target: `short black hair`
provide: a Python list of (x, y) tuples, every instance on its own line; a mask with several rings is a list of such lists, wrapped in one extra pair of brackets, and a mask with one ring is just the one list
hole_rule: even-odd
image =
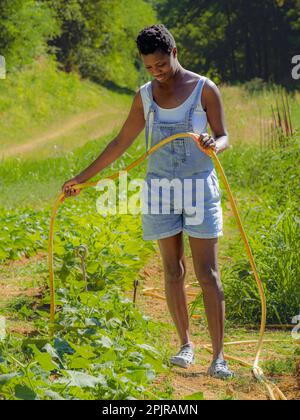
[(171, 54), (172, 50), (176, 45), (174, 38), (167, 28), (162, 24), (158, 24), (156, 25), (149, 26), (140, 31), (136, 40), (137, 46), (140, 53), (144, 55), (151, 54), (158, 50), (165, 53), (169, 55)]

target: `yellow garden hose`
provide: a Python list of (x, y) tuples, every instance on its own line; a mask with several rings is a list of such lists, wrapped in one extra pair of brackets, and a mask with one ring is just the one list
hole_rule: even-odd
[[(191, 132), (186, 133), (179, 133), (171, 136), (163, 140), (154, 146), (134, 162), (124, 169), (128, 172), (133, 168), (137, 166), (158, 149), (168, 143), (178, 138), (188, 138), (197, 142), (200, 146), (201, 150), (212, 158), (221, 177), (228, 195), (231, 206), (233, 212), (243, 239), (248, 256), (259, 291), (261, 302), (261, 321), (259, 337), (257, 344), (255, 359), (252, 365), (239, 359), (232, 358), (230, 359), (236, 360), (243, 365), (252, 367), (253, 373), (257, 380), (265, 385), (271, 399), (276, 399), (274, 395), (274, 388), (280, 399), (286, 399), (279, 389), (265, 378), (263, 373), (259, 365), (259, 361), (262, 348), (266, 323), (266, 299), (262, 283), (259, 277), (251, 250), (247, 236), (243, 227), (235, 201), (228, 182), (225, 173), (217, 156), (213, 149), (205, 149), (198, 143), (199, 135)], [(65, 193), (61, 192), (56, 199), (53, 208), (51, 216), (48, 250), (48, 255), (50, 282), (50, 321), (52, 326), (54, 326), (56, 305), (55, 300), (54, 268), (53, 265), (53, 250), (54, 228), (55, 220), (58, 209), (63, 200)], [(73, 189), (83, 189), (87, 187), (92, 187), (98, 185), (98, 181), (79, 184), (72, 186)], [(112, 175), (104, 178), (114, 180), (119, 176), (119, 171)], [(205, 345), (206, 350), (211, 351), (211, 346)], [(230, 343), (225, 344), (230, 346)]]

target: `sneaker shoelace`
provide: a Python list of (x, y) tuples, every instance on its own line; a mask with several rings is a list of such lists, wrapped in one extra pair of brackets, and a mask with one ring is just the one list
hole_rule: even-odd
[(194, 353), (193, 348), (190, 346), (183, 346), (179, 352), (177, 353), (175, 357), (181, 357), (188, 361), (188, 362), (192, 362), (193, 361)]
[(215, 374), (229, 377), (233, 376), (233, 372), (230, 371), (228, 367), (227, 362), (223, 360), (224, 361), (216, 361), (214, 366), (213, 370)]

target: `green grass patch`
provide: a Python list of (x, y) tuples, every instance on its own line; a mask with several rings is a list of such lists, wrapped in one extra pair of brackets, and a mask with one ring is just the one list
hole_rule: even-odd
[(34, 63), (26, 67), (17, 74), (14, 73), (0, 83), (0, 152), (11, 146), (21, 144), (27, 140), (43, 134), (50, 124), (54, 124), (59, 127), (64, 124), (66, 118), (72, 116), (92, 110), (99, 109), (107, 110), (117, 108), (122, 104), (126, 106), (131, 102), (130, 96), (114, 92), (86, 80), (81, 80), (78, 74), (59, 71), (55, 62), (48, 58)]
[[(239, 208), (242, 220), (252, 248), (258, 271), (263, 282), (267, 298), (268, 310), (268, 322), (273, 324), (284, 323), (290, 323), (292, 317), (298, 314), (300, 305), (299, 269), (300, 265), (298, 245), (300, 238), (300, 222), (298, 204), (298, 197), (300, 196), (299, 181), (300, 172), (298, 163), (300, 154), (299, 139), (295, 138), (287, 149), (261, 150), (249, 147), (244, 149), (240, 146), (236, 146), (231, 153), (223, 154), (223, 164)], [(227, 302), (227, 315), (229, 319), (247, 323), (260, 322), (260, 299), (252, 271), (240, 235), (232, 238), (227, 250), (234, 263), (222, 265), (222, 278), (224, 282)]]

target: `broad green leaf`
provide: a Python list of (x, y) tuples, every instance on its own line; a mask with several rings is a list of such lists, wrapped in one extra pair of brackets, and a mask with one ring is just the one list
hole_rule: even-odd
[(35, 358), (39, 363), (44, 370), (49, 371), (55, 370), (58, 368), (58, 364), (54, 363), (52, 360), (51, 356), (47, 353), (41, 353), (40, 351), (40, 354), (36, 354)]
[(103, 385), (107, 385), (106, 382), (105, 377), (101, 374), (100, 373), (97, 377), (93, 376), (83, 373), (71, 370), (67, 370), (65, 371), (71, 378), (71, 382), (68, 386), (75, 386), (83, 388), (87, 387), (92, 388), (99, 384)]
[(70, 368), (73, 369), (85, 369), (89, 367), (91, 362), (88, 360), (84, 358), (80, 357), (75, 357), (75, 359), (73, 355), (73, 357), (69, 365)]
[(75, 351), (74, 350), (66, 340), (63, 340), (59, 338), (56, 338), (54, 342), (54, 347), (60, 356), (61, 358), (64, 353), (70, 354), (74, 354)]
[(111, 339), (107, 336), (100, 336), (102, 337), (98, 340), (96, 341), (98, 342), (105, 348), (111, 348), (113, 345), (113, 343)]
[(20, 375), (19, 373), (15, 372), (16, 373), (6, 374), (0, 375), (0, 384), (2, 385), (7, 383), (8, 382), (13, 378)]
[(200, 392), (195, 392), (197, 393), (194, 393), (190, 395), (186, 396), (183, 398), (181, 399), (186, 400), (204, 400), (204, 394)]
[(24, 385), (19, 385), (19, 384), (15, 386), (15, 394), (16, 398), (23, 400), (35, 400), (36, 396), (36, 393), (30, 388)]
[(101, 356), (100, 361), (104, 362), (111, 361), (116, 361), (118, 358), (116, 353), (114, 349), (112, 348), (107, 351), (107, 352), (102, 355)]
[(153, 347), (147, 344), (137, 344), (137, 347), (144, 349), (146, 354), (150, 355), (152, 357), (159, 357), (160, 355), (159, 351), (157, 350)]
[(78, 355), (82, 357), (82, 358), (89, 359), (95, 357), (95, 354), (91, 346), (78, 346), (74, 344), (72, 344), (72, 346), (76, 351), (76, 355)]
[(50, 390), (46, 390), (45, 393), (45, 395), (53, 400), (66, 400), (58, 393)]

